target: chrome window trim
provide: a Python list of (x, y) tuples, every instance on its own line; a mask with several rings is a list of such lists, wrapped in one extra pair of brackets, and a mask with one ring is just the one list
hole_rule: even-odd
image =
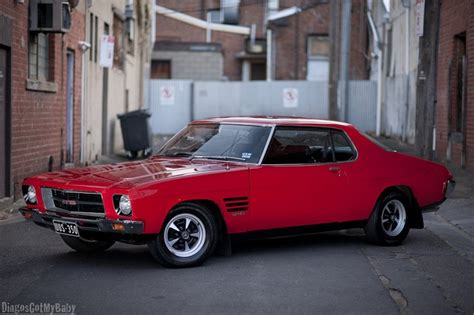
[(258, 163), (256, 164), (258, 165), (262, 165), (268, 149), (276, 129), (276, 124), (273, 124), (271, 127), (271, 132), (270, 130), (269, 136), (262, 152), (262, 154)]
[(274, 129), (275, 131), (276, 124), (266, 124), (250, 123), (228, 122), (204, 122), (200, 123), (191, 123), (187, 125), (178, 132), (167, 141), (160, 149), (157, 153), (158, 157), (161, 149), (179, 135), (183, 130), (192, 125), (196, 126), (201, 125), (239, 125), (246, 126), (267, 127), (271, 127), (269, 135), (258, 162), (254, 163), (250, 162), (238, 161), (230, 161), (233, 163), (237, 163), (245, 165), (261, 165), (262, 162), (273, 135)]
[[(324, 129), (329, 131), (333, 130), (338, 132), (342, 132), (347, 139), (356, 156), (354, 159), (347, 161), (336, 161), (325, 163), (296, 163), (274, 164), (264, 164), (263, 159), (267, 153), (266, 150), (264, 155), (260, 164), (258, 165), (269, 166), (284, 166), (288, 167), (293, 166), (322, 166), (338, 164), (353, 163), (359, 159), (359, 153), (354, 143), (345, 130), (334, 127), (309, 126), (303, 125), (305, 126), (293, 125), (284, 125), (274, 125), (272, 134), (271, 139), (273, 138), (273, 134), (276, 130), (277, 127), (286, 127), (305, 128), (309, 128)], [(268, 145), (271, 143), (269, 141)]]

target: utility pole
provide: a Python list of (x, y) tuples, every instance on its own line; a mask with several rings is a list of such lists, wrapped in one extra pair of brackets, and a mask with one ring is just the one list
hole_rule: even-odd
[(343, 121), (347, 121), (347, 113), (348, 91), (349, 62), (350, 52), (351, 26), (351, 7), (352, 5), (351, 0), (342, 0), (341, 19), (341, 29), (340, 64), (339, 72), (338, 95), (338, 119)]
[(437, 101), (436, 92), (436, 85), (437, 65), (440, 6), (440, 0), (425, 1), (423, 37), (420, 37), (417, 81), (416, 92), (417, 90), (416, 103), (416, 123), (415, 128), (416, 132), (415, 139), (415, 144), (418, 155), (428, 159), (433, 159), (433, 154), (435, 147), (435, 133), (436, 105)]
[(338, 91), (337, 93), (338, 73), (339, 73), (337, 65), (337, 54), (339, 46), (339, 38), (338, 33), (339, 27), (339, 1), (334, 0), (330, 2), (330, 14), (331, 18), (330, 31), (330, 63), (329, 86), (329, 119), (333, 120), (337, 120), (338, 116), (337, 107), (337, 99)]

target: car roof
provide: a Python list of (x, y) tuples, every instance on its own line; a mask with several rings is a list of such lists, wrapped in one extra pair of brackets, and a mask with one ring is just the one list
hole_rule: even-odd
[(269, 116), (250, 116), (246, 117), (225, 117), (211, 118), (198, 120), (191, 122), (194, 124), (219, 123), (251, 124), (256, 125), (280, 125), (303, 126), (315, 126), (334, 127), (341, 128), (348, 127), (352, 127), (352, 125), (344, 122), (302, 117)]

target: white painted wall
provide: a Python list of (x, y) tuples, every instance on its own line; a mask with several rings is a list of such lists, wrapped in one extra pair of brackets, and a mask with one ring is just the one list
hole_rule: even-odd
[[(99, 61), (90, 60), (88, 51), (86, 58), (86, 81), (84, 94), (85, 98), (84, 119), (85, 126), (84, 131), (84, 158), (86, 163), (92, 163), (101, 155), (121, 152), (123, 144), (119, 121), (117, 119), (117, 114), (125, 112), (126, 103), (125, 97), (127, 88), (129, 92), (129, 111), (141, 108), (144, 104), (143, 95), (144, 91), (145, 77), (149, 68), (149, 51), (151, 44), (151, 37), (147, 34), (152, 30), (143, 30), (141, 34), (137, 19), (135, 17), (135, 42), (133, 55), (126, 54), (125, 66), (123, 70), (116, 68), (109, 68), (108, 96), (107, 127), (108, 132), (107, 143), (108, 152), (102, 152), (102, 102), (103, 68), (99, 66)], [(113, 35), (113, 8), (124, 14), (127, 0), (111, 0), (107, 1), (93, 1), (91, 7), (86, 10), (86, 42), (90, 41), (90, 27), (90, 12), (98, 17), (98, 56), (100, 56), (100, 40), (104, 32), (104, 23), (109, 24), (109, 34)], [(147, 4), (151, 13), (152, 9), (152, 0), (142, 0), (142, 12), (144, 12)], [(151, 25), (151, 16), (149, 25)]]
[[(396, 137), (414, 144), (415, 136), (416, 88), (416, 74), (418, 65), (419, 43), (419, 39), (415, 34), (415, 0), (410, 0), (410, 28), (407, 33), (406, 24), (406, 19), (407, 9), (403, 7), (402, 1), (391, 1), (391, 6), (388, 21), (383, 17), (386, 13), (381, 1), (372, 1), (372, 11), (376, 26), (381, 38), (384, 42), (384, 54), (383, 69), (384, 73), (383, 84), (382, 132), (387, 136)], [(371, 64), (371, 80), (377, 80), (377, 68), (376, 64), (377, 60), (374, 57)], [(408, 73), (406, 65), (406, 37), (409, 36), (409, 40)], [(384, 29), (383, 21), (387, 22)], [(407, 85), (407, 78), (409, 78), (409, 85)], [(408, 102), (407, 101), (407, 93), (409, 93)]]

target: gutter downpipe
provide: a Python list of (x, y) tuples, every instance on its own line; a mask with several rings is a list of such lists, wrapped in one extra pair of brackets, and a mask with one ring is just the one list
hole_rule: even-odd
[[(81, 73), (81, 123), (80, 144), (81, 148), (80, 153), (80, 162), (82, 166), (85, 162), (86, 128), (86, 116), (85, 105), (86, 89), (87, 89), (86, 85), (88, 73), (87, 68), (85, 64), (87, 62), (86, 53), (88, 49), (81, 49), (82, 56)], [(89, 17), (89, 7), (86, 2), (84, 2), (85, 10), (85, 18)], [(90, 23), (84, 22), (84, 36), (87, 37), (87, 27)]]
[(267, 44), (266, 51), (267, 49), (266, 58), (267, 59), (266, 62), (267, 63), (266, 70), (266, 80), (269, 81), (267, 82), (272, 81), (272, 32), (271, 28), (267, 28), (266, 34), (267, 38)]
[(406, 26), (405, 49), (405, 65), (407, 78), (406, 79), (406, 106), (405, 121), (402, 139), (405, 142), (407, 142), (408, 134), (408, 121), (409, 115), (410, 93), (410, 3), (406, 8), (406, 13), (405, 11), (406, 18), (405, 22)]
[(381, 41), (373, 20), (370, 7), (367, 11), (367, 15), (370, 29), (373, 35), (374, 41), (374, 53), (377, 58), (377, 89), (376, 112), (376, 136), (380, 136), (381, 132), (381, 126), (382, 104), (382, 98), (383, 86), (382, 82), (383, 78), (383, 50), (381, 49), (382, 45)]

